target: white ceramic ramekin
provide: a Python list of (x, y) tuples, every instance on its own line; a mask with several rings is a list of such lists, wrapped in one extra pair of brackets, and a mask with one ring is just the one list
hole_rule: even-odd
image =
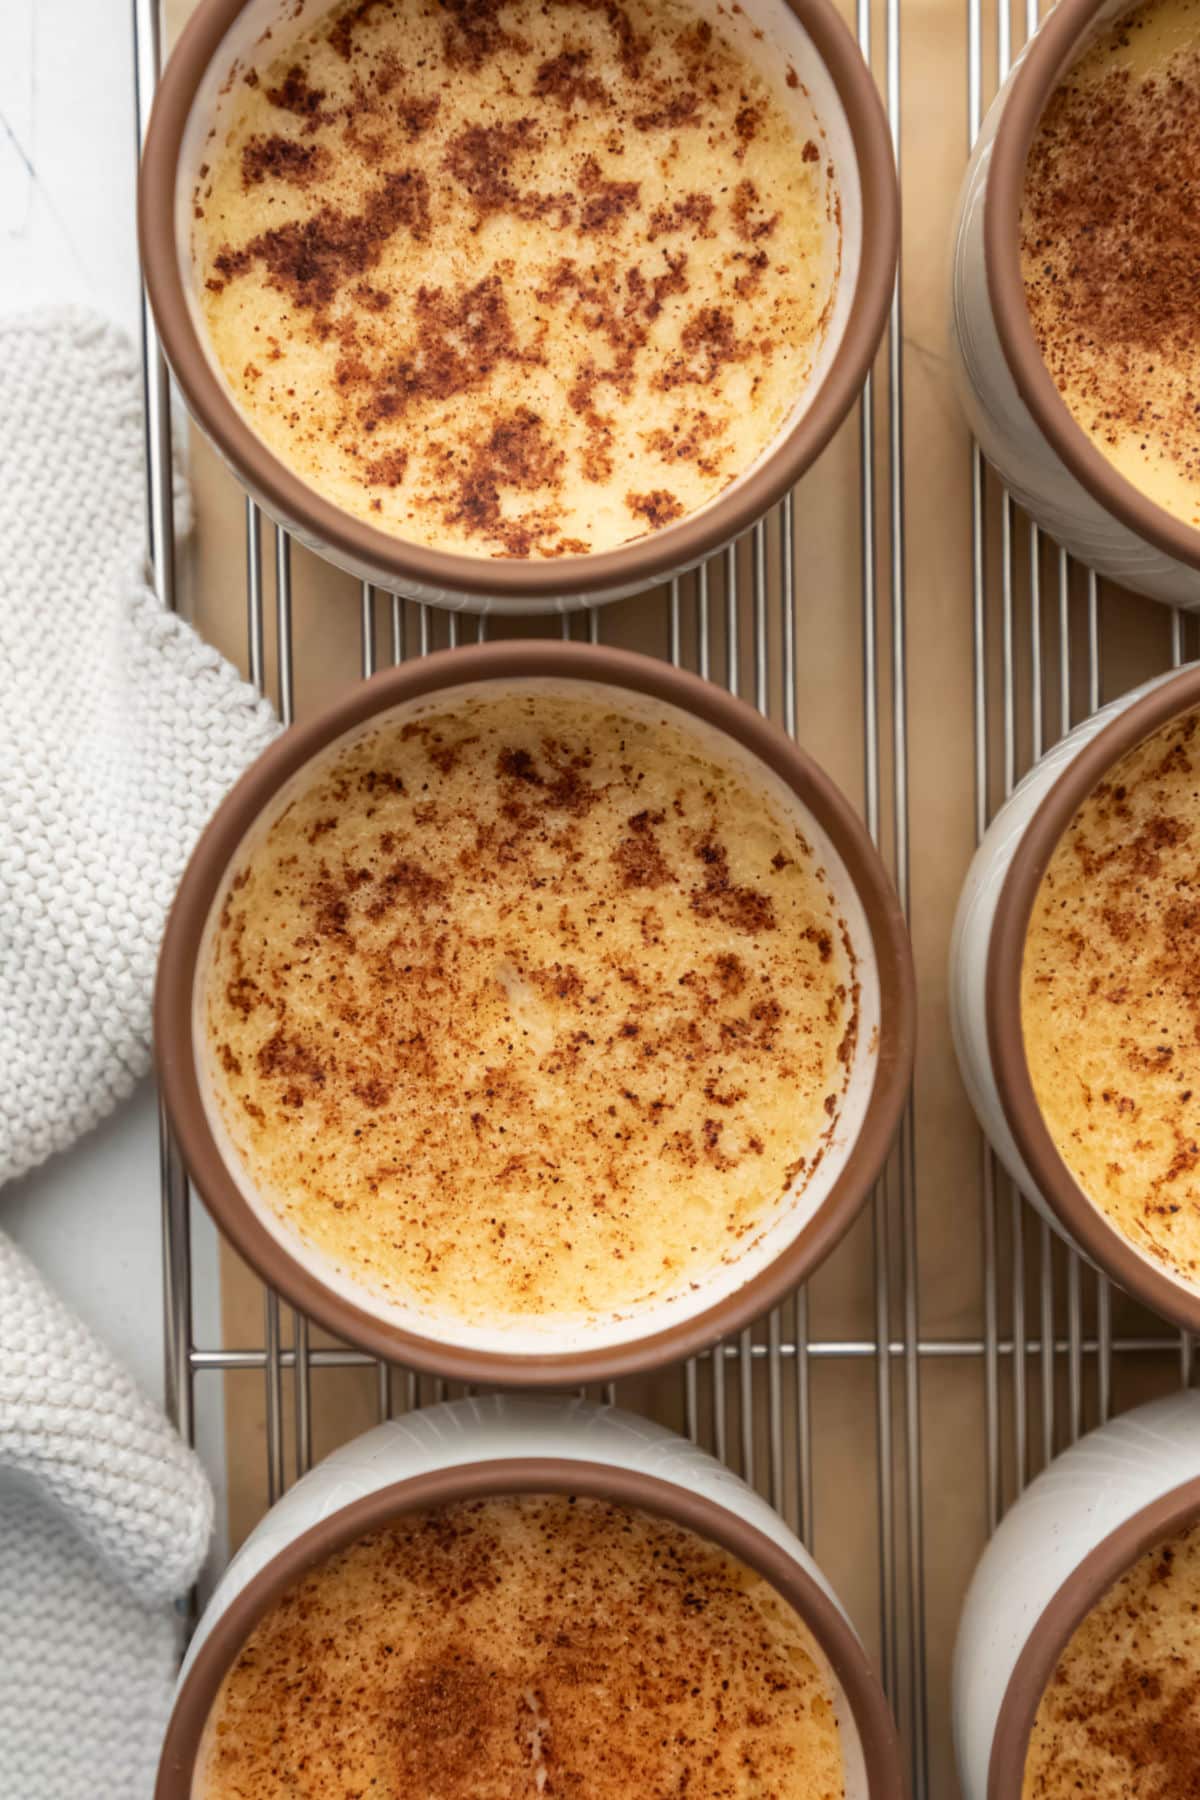
[(1146, 1549), (1192, 1522), (1200, 1511), (1200, 1393), (1185, 1390), (1118, 1417), (1068, 1450), (1031, 1484), (1002, 1522), (975, 1571), (961, 1618), (953, 1669), (953, 1723), (963, 1800), (1019, 1800), (1028, 1741), (1041, 1695), (1074, 1630), (1090, 1609)]
[(230, 1564), (199, 1624), (182, 1671), (159, 1769), (155, 1800), (192, 1800), (193, 1772), (203, 1730), (221, 1681), (255, 1623), (297, 1576), (359, 1536), (406, 1511), (484, 1494), (570, 1492), (606, 1498), (660, 1514), (723, 1546), (770, 1581), (804, 1619), (820, 1649), (836, 1708), (845, 1759), (846, 1800), (901, 1800), (904, 1786), (893, 1722), (866, 1654), (816, 1563), (765, 1501), (706, 1453), (658, 1425), (627, 1413), (578, 1401), (488, 1397), (432, 1407), (381, 1426), (331, 1455), (285, 1495), (256, 1528)]
[(1200, 607), (1200, 533), (1147, 499), (1111, 465), (1077, 425), (1042, 361), (1027, 311), (1019, 259), (1019, 212), (1026, 156), (1047, 100), (1093, 34), (1130, 7), (1131, 0), (1059, 0), (1016, 64), (984, 120), (963, 181), (953, 245), (951, 334), (963, 406), (984, 454), (1020, 503), (1055, 539), (1090, 566), (1130, 588), (1178, 606)]
[[(807, 1277), (859, 1213), (887, 1155), (911, 1076), (915, 1021), (911, 956), (904, 921), (881, 861), (849, 803), (779, 729), (723, 690), (654, 659), (612, 649), (553, 641), (494, 642), (426, 656), (356, 685), (322, 714), (278, 739), (228, 795), (194, 851), (165, 928), (155, 1000), (155, 1047), (164, 1098), (193, 1180), (224, 1232), (262, 1277), (334, 1334), (385, 1358), (477, 1385), (531, 1387), (611, 1380), (692, 1355), (747, 1325)], [(214, 1109), (199, 1006), (211, 928), (252, 836), (283, 806), (311, 760), (350, 734), (429, 706), (468, 701), (474, 693), (568, 691), (582, 683), (584, 692), (641, 716), (660, 707), (771, 795), (815, 847), (854, 953), (858, 1026), (843, 1099), (831, 1120), (829, 1141), (807, 1184), (801, 1175), (735, 1255), (647, 1307), (554, 1320), (491, 1320), (479, 1325), (380, 1295), (304, 1242), (256, 1192)]]
[(1067, 734), (1030, 771), (993, 820), (969, 868), (957, 910), (950, 954), (950, 1019), (961, 1075), (983, 1130), (1017, 1186), (1060, 1231), (1127, 1290), (1182, 1327), (1200, 1331), (1200, 1294), (1134, 1248), (1081, 1190), (1059, 1156), (1038, 1108), (1025, 1059), (1020, 1019), (1020, 970), (1028, 921), (1044, 871), (1073, 814), (1116, 761), (1170, 719), (1200, 704), (1200, 663), (1150, 681), (1115, 700)]
[(806, 135), (823, 129), (835, 173), (841, 235), (841, 268), (834, 310), (812, 376), (774, 441), (750, 467), (705, 506), (658, 531), (607, 551), (548, 560), (472, 556), (410, 544), (344, 512), (303, 481), (269, 450), (240, 413), (209, 350), (194, 290), (190, 245), (194, 189), (234, 73), (258, 66), (266, 32), (272, 61), (321, 8), (298, 0), (201, 0), (163, 73), (146, 139), (139, 186), (140, 243), (146, 282), (164, 350), (195, 419), (257, 500), (307, 544), (362, 578), (435, 605), (508, 614), (561, 611), (611, 600), (666, 581), (731, 541), (788, 491), (833, 435), (862, 387), (886, 321), (898, 256), (899, 205), (890, 131), (870, 72), (830, 0), (746, 0), (730, 9), (714, 0), (696, 0), (774, 82), (789, 65), (797, 78), (778, 92)]

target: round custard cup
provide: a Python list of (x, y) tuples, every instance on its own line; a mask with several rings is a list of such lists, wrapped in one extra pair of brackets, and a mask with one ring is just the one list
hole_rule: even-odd
[(1200, 1288), (1175, 1275), (1131, 1243), (1081, 1187), (1058, 1152), (1036, 1098), (1025, 1053), (1020, 991), (1026, 933), (1044, 872), (1076, 811), (1122, 757), (1176, 717), (1200, 705), (1200, 663), (1157, 678), (1116, 699), (1070, 732), (1030, 770), (990, 825), (970, 865), (957, 910), (950, 953), (950, 1014), (960, 1072), (982, 1129), (1016, 1185), (1055, 1228), (1123, 1289), (1181, 1328), (1200, 1332)]
[(846, 1800), (903, 1800), (905, 1785), (893, 1722), (876, 1674), (838, 1600), (811, 1555), (767, 1503), (708, 1454), (663, 1427), (622, 1411), (578, 1401), (493, 1396), (438, 1405), (383, 1424), (333, 1453), (296, 1484), (264, 1517), (232, 1560), (199, 1622), (180, 1675), (159, 1768), (154, 1800), (205, 1800), (197, 1769), (208, 1718), (222, 1682), (258, 1621), (296, 1580), (363, 1535), (407, 1513), (460, 1501), (525, 1493), (585, 1495), (667, 1519), (728, 1551), (771, 1584), (807, 1626), (835, 1708), (844, 1759)]
[(1152, 501), (1110, 463), (1076, 421), (1043, 361), (1028, 311), (1020, 262), (1019, 222), (1027, 156), (1045, 108), (1061, 80), (1098, 33), (1132, 8), (1131, 0), (1059, 0), (1021, 54), (983, 121), (962, 185), (952, 248), (951, 341), (962, 404), (983, 453), (1021, 505), (1056, 541), (1097, 571), (1136, 591), (1183, 608), (1200, 607), (1200, 532)]
[[(231, 74), (261, 60), (263, 34), (269, 30), (272, 59), (312, 22), (314, 9), (286, 0), (202, 0), (183, 32), (160, 81), (145, 141), (139, 184), (139, 236), (145, 279), (163, 350), (194, 419), (258, 503), (305, 544), (357, 577), (443, 607), (509, 614), (557, 612), (605, 602), (659, 584), (700, 562), (741, 533), (787, 492), (830, 440), (862, 387), (886, 323), (898, 258), (899, 202), (890, 133), (872, 77), (830, 0), (747, 0), (731, 12), (715, 0), (695, 0), (701, 15), (714, 19), (766, 76), (804, 136), (823, 129), (833, 169), (840, 216), (840, 270), (833, 310), (813, 371), (777, 436), (756, 460), (704, 506), (641, 538), (600, 552), (554, 558), (476, 556), (413, 544), (357, 519), (293, 473), (265, 444), (241, 412), (208, 346), (190, 253), (193, 191), (231, 86)], [(778, 72), (790, 63), (798, 84), (783, 86)]]
[(1021, 1800), (1024, 1765), (1039, 1703), (1075, 1630), (1104, 1594), (1154, 1545), (1188, 1527), (1200, 1517), (1200, 1393), (1185, 1390), (1128, 1412), (1088, 1435), (1054, 1461), (1023, 1492), (990, 1540), (972, 1579), (961, 1616), (953, 1664), (952, 1719), (963, 1800)]
[[(901, 910), (879, 857), (851, 806), (818, 767), (776, 727), (726, 691), (653, 659), (605, 648), (545, 641), (480, 646), (439, 653), (359, 683), (317, 718), (282, 735), (250, 768), (220, 807), (193, 853), (168, 920), (158, 969), (154, 1013), (156, 1059), (166, 1107), (193, 1181), (217, 1223), (257, 1273), (334, 1334), (389, 1360), (471, 1383), (529, 1386), (610, 1380), (695, 1353), (741, 1328), (777, 1303), (826, 1256), (859, 1212), (886, 1158), (908, 1089), (914, 1052), (915, 1006), (911, 952)], [(242, 856), (284, 808), (314, 757), (367, 728), (483, 692), (499, 695), (530, 687), (558, 695), (575, 683), (584, 696), (637, 713), (678, 714), (682, 727), (764, 789), (785, 818), (794, 817), (814, 850), (853, 953), (858, 984), (858, 1026), (842, 1099), (815, 1167), (796, 1178), (755, 1232), (724, 1260), (653, 1303), (602, 1316), (478, 1323), (380, 1296), (301, 1237), (256, 1192), (217, 1115), (201, 1003), (213, 929)]]

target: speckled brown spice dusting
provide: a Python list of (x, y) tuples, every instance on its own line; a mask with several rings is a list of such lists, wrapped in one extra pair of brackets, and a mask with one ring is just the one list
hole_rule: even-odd
[(1039, 889), (1027, 934), (1021, 986), (1022, 1028), (1034, 1090), (1059, 1153), (1086, 1194), (1136, 1248), (1192, 1287), (1200, 1284), (1200, 872), (1200, 714), (1193, 712), (1173, 721), (1125, 756), (1080, 808), (1056, 849)]
[(323, 146), (278, 136), (252, 138), (243, 146), (242, 159), (243, 183), (247, 188), (269, 179), (282, 180), (304, 188), (327, 171), (330, 163), (330, 152)]
[(264, 265), (274, 286), (288, 295), (294, 305), (315, 311), (327, 306), (348, 278), (357, 277), (376, 266), (385, 242), (400, 228), (419, 240), (428, 231), (428, 186), (420, 172), (400, 171), (389, 173), (379, 187), (369, 194), (362, 213), (348, 215), (328, 206), (303, 222), (277, 227), (260, 234), (239, 249), (218, 254), (213, 265), (221, 282), (231, 282), (257, 263)]
[(799, 1618), (761, 1577), (682, 1527), (611, 1503), (567, 1496), (522, 1496), (459, 1504), (404, 1518), (366, 1537), (298, 1580), (258, 1624), (218, 1694), (202, 1748), (196, 1800), (527, 1800), (586, 1795), (589, 1800), (646, 1800), (659, 1794), (709, 1800), (745, 1792), (747, 1774), (770, 1800), (844, 1800), (843, 1761), (832, 1697), (812, 1638)]
[(349, 60), (357, 48), (357, 31), (359, 26), (373, 14), (385, 9), (392, 10), (392, 0), (354, 0), (351, 4), (340, 11), (329, 34), (330, 45), (343, 60)]
[(690, 412), (685, 409), (676, 419), (669, 430), (661, 429), (648, 435), (646, 443), (666, 464), (693, 460), (702, 468), (718, 465), (722, 454), (720, 421), (702, 408)]
[(1060, 1659), (1039, 1706), (1024, 1772), (1021, 1800), (1195, 1800), (1200, 1794), (1200, 1528), (1193, 1526), (1145, 1553), (1097, 1604), (1079, 1626)]
[(592, 59), (590, 51), (583, 49), (565, 49), (556, 56), (547, 59), (537, 68), (532, 91), (537, 98), (553, 98), (566, 110), (578, 101), (594, 107), (606, 108), (612, 103), (605, 85), (587, 70)]
[(755, 183), (749, 179), (739, 182), (735, 191), (731, 210), (737, 235), (747, 241), (755, 242), (774, 233), (781, 217), (780, 211), (767, 214)]
[(500, 279), (494, 276), (456, 291), (420, 288), (415, 299), (416, 338), (399, 346), (394, 362), (362, 399), (358, 416), (369, 431), (376, 431), (384, 422), (405, 417), (422, 402), (451, 399), (475, 391), (502, 365), (518, 366), (538, 358), (519, 345)]
[(635, 114), (632, 121), (635, 129), (642, 132), (653, 132), (673, 130), (694, 120), (699, 110), (699, 97), (691, 93), (677, 94), (656, 109)]
[(408, 453), (402, 449), (395, 449), (388, 452), (383, 456), (373, 459), (366, 464), (364, 472), (367, 480), (371, 483), (391, 487), (397, 486), (402, 482), (407, 465)]
[(579, 228), (582, 233), (587, 234), (603, 231), (615, 225), (639, 202), (640, 186), (638, 182), (605, 180), (602, 176), (599, 164), (594, 157), (586, 157), (582, 163), (578, 179), (584, 197), (579, 216)]
[(1200, 190), (1194, 173), (1200, 152), (1200, 0), (1149, 0), (1103, 34), (1052, 96), (1027, 159), (1021, 221), (1021, 265), (1031, 320), (1046, 366), (1075, 417), (1096, 446), (1151, 499), (1193, 524), (1200, 524), (1200, 362), (1195, 322), (1200, 310)]
[[(282, 57), (263, 47), (258, 85), (232, 87), (216, 165), (195, 197), (195, 263), (215, 352), (242, 409), (272, 450), (337, 504), (410, 541), (497, 557), (575, 557), (660, 530), (704, 505), (758, 457), (785, 422), (811, 373), (827, 327), (841, 259), (837, 188), (823, 163), (806, 162), (799, 149), (818, 129), (768, 60), (749, 60), (732, 14), (720, 30), (676, 0), (347, 0), (315, 16)], [(536, 416), (557, 453), (543, 487), (485, 467), (492, 435), (516, 416)], [(676, 455), (674, 389), (699, 385), (712, 392), (706, 452)], [(628, 506), (627, 493), (672, 495), (671, 508)]]
[(441, 10), (448, 16), (448, 23), (443, 27), (442, 42), (446, 62), (451, 69), (478, 70), (501, 50), (522, 48), (521, 40), (504, 29), (500, 21), (504, 9), (499, 0), (441, 0)]
[(315, 129), (321, 118), (321, 104), (326, 97), (325, 90), (311, 88), (307, 82), (302, 68), (298, 65), (291, 65), (277, 86), (265, 88), (265, 96), (271, 107), (297, 116), (308, 121), (310, 129)]
[(670, 491), (665, 489), (657, 489), (647, 494), (628, 493), (626, 497), (626, 503), (630, 511), (644, 518), (653, 526), (658, 527), (682, 515), (683, 506)]
[(647, 233), (648, 241), (653, 242), (658, 237), (686, 230), (688, 234), (703, 238), (711, 235), (711, 223), (717, 205), (710, 195), (691, 193), (667, 206), (657, 207), (650, 217)]
[[(813, 1169), (841, 1114), (859, 1005), (853, 953), (802, 830), (679, 714), (615, 710), (611, 699), (518, 692), (377, 727), (323, 762), (237, 873), (222, 906), (205, 994), (215, 1102), (247, 1171), (284, 1223), (377, 1296), (475, 1321), (595, 1317), (690, 1293), (774, 1220), (796, 1168)], [(514, 478), (545, 479), (539, 459), (553, 453), (529, 418), (488, 454)]]

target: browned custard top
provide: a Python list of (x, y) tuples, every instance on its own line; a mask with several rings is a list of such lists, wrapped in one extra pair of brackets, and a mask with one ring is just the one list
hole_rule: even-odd
[(1082, 1189), (1134, 1246), (1181, 1280), (1200, 1284), (1200, 715), (1193, 711), (1171, 722), (1126, 755), (1081, 806), (1054, 852), (1035, 901), (1026, 939), (1022, 976), (1022, 1022), (1027, 1059), (1035, 1092), (1055, 1145)]
[(803, 389), (829, 320), (841, 252), (837, 196), (819, 124), (799, 136), (780, 96), (797, 77), (781, 68), (776, 93), (722, 30), (681, 0), (362, 0), (314, 15), (296, 43), (238, 72), (195, 194), (194, 249), (211, 346), (240, 406), (267, 444), (305, 479), (348, 511), (409, 540), (487, 556), (556, 556), (611, 548), (695, 510), (748, 467), (776, 434)]
[(843, 1760), (831, 1694), (808, 1629), (767, 1582), (723, 1551), (674, 1524), (606, 1502), (552, 1495), (462, 1503), (406, 1519), (364, 1538), (297, 1582), (257, 1626), (214, 1703), (193, 1791), (194, 1800), (622, 1800), (676, 1796), (713, 1800), (844, 1800)]
[(539, 1316), (621, 1318), (636, 1306), (677, 1296), (742, 1253), (816, 1169), (838, 1124), (858, 1031), (856, 964), (826, 877), (802, 829), (743, 767), (722, 759), (723, 742), (666, 708), (627, 713), (589, 688), (481, 696), (375, 729), (315, 765), (263, 841), (242, 857), (219, 919), (202, 1001), (217, 1108), (254, 1183), (283, 1221), (379, 1296), (485, 1323)]
[(1200, 149), (1200, 0), (1145, 0), (1103, 30), (1061, 82), (1047, 107), (1028, 156), (1021, 221), (1021, 258), (1029, 312), (1046, 365), (1080, 427), (1115, 467), (1151, 500), (1187, 523), (1200, 525), (1200, 433), (1196, 401), (1200, 378), (1200, 194), (1195, 175)]
[(1092, 1610), (1077, 1629), (1058, 1664), (1038, 1708), (1024, 1772), (1022, 1800), (1195, 1800), (1200, 1793), (1200, 1530), (1193, 1526), (1145, 1553)]

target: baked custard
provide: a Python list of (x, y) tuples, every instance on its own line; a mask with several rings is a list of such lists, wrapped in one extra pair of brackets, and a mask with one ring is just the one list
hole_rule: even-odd
[(1171, 721), (1123, 757), (1085, 800), (1064, 834), (1045, 872), (1028, 926), (1022, 972), (1022, 1022), (1026, 1058), (1038, 1103), (1059, 1154), (1084, 1192), (1133, 1246), (1173, 1276), (1195, 1287), (1200, 1283), (1200, 712), (1194, 710)]
[(241, 412), (281, 461), (344, 511), (412, 543), (487, 557), (553, 557), (608, 550), (699, 509), (753, 463), (777, 435), (809, 382), (834, 306), (840, 260), (840, 205), (823, 133), (790, 66), (767, 74), (736, 40), (751, 35), (738, 7), (716, 22), (681, 0), (353, 0), (307, 20), (279, 53), (269, 32), (257, 62), (235, 69), (193, 197), (193, 260), (211, 349)]
[(380, 1300), (487, 1327), (523, 1320), (620, 1320), (653, 1303), (677, 1300), (742, 1255), (800, 1197), (839, 1128), (859, 1027), (857, 959), (801, 810), (775, 800), (767, 772), (685, 713), (585, 684), (504, 686), (384, 720), (326, 752), (291, 782), (282, 812), (239, 852), (201, 963), (199, 1020), (206, 1042), (210, 1113), (256, 1193), (280, 1223)]
[(1200, 1529), (1193, 1526), (1149, 1550), (1111, 1588), (1079, 1625), (1061, 1658), (1039, 1704), (1024, 1771), (1022, 1800), (1190, 1800), (1200, 1784)]
[(1047, 108), (1028, 156), (1021, 221), (1021, 256), (1029, 312), (1045, 363), (1077, 422), (1100, 452), (1147, 498), (1187, 524), (1200, 524), (1200, 431), (1196, 397), (1200, 376), (1200, 344), (1195, 325), (1200, 286), (1200, 231), (1197, 227), (1194, 170), (1200, 154), (1200, 0), (1149, 0), (1107, 26), (1064, 77)]
[(589, 1800), (649, 1800), (649, 1796), (772, 1796), (776, 1800), (844, 1800), (840, 1731), (823, 1662), (806, 1626), (768, 1582), (724, 1551), (681, 1526), (614, 1503), (556, 1495), (486, 1499), (406, 1517), (361, 1539), (297, 1581), (257, 1625), (220, 1690), (207, 1726), (192, 1792), (195, 1800), (511, 1800), (587, 1795)]

